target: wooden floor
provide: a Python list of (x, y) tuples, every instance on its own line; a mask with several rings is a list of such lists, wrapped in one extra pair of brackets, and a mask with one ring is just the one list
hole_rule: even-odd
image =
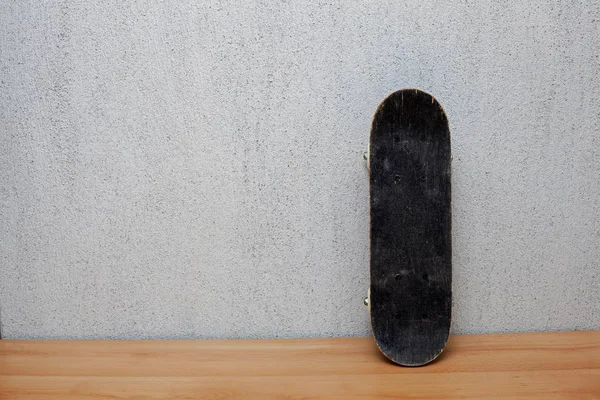
[(484, 399), (600, 399), (600, 331), (580, 332), (453, 336), (444, 354), (432, 364), (418, 368), (404, 368), (393, 365), (380, 355), (371, 338), (207, 341), (0, 341), (0, 400), (39, 399), (238, 399), (377, 399), (388, 398), (433, 399), (441, 398)]

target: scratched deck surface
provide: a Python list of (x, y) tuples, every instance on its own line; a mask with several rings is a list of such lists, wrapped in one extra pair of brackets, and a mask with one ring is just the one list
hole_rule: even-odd
[(273, 398), (298, 399), (375, 399), (408, 398), (431, 399), (450, 398), (473, 399), (560, 399), (569, 398), (600, 399), (600, 332), (579, 332), (452, 336), (445, 352), (435, 361), (421, 368), (401, 368), (389, 362), (379, 353), (371, 338), (207, 341), (24, 341), (0, 340), (0, 399), (12, 400), (173, 399), (269, 399)]
[(373, 118), (370, 146), (371, 247), (370, 288), (370, 310), (373, 333), (379, 347), (388, 358), (402, 365), (423, 365), (438, 356), (444, 347), (449, 334), (451, 318), (451, 263), (452, 257), (451, 238), (450, 134), (446, 115), (438, 102), (428, 94), (414, 89), (396, 91), (382, 102)]

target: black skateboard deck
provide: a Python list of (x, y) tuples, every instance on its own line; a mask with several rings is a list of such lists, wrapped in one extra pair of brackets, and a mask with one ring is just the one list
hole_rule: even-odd
[(430, 94), (414, 89), (396, 91), (379, 104), (372, 123), (369, 154), (371, 223), (370, 242), (370, 276), (369, 305), (373, 334), (378, 347), (386, 357), (398, 364), (408, 366), (420, 366), (432, 361), (442, 352), (449, 336), (451, 321), (452, 248), (451, 243), (451, 154), (449, 126), (444, 110)]

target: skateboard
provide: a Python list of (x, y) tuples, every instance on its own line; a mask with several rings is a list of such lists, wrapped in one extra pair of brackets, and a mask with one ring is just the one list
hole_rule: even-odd
[(431, 95), (416, 89), (406, 89), (392, 93), (379, 106), (373, 118), (367, 162), (370, 179), (370, 292), (365, 302), (369, 307), (372, 331), (377, 345), (383, 354), (395, 363), (406, 366), (420, 366), (431, 362), (443, 351), (449, 336), (451, 323), (452, 259), (451, 228), (451, 156), (450, 135), (447, 117), (442, 107)]

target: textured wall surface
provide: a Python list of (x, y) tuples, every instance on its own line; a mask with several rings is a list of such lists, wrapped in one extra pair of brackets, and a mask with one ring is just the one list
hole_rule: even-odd
[(0, 322), (4, 338), (216, 338), (369, 335), (368, 314), (362, 303), (368, 284), (368, 179), (362, 155), (367, 146), (371, 119), (379, 102), (391, 91), (416, 86), (435, 95), (448, 112), (453, 139), (454, 287), (454, 333), (600, 328), (600, 2), (453, 1), (321, 2), (287, 1), (75, 1), (35, 2), (0, 0)]

